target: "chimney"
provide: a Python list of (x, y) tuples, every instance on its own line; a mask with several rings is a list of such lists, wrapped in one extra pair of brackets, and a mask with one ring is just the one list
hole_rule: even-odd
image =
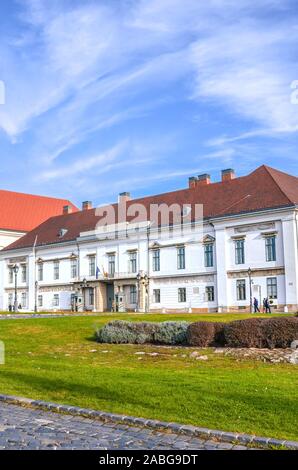
[(123, 192), (119, 194), (118, 200), (119, 204), (121, 202), (126, 202), (130, 200), (131, 200), (131, 196), (130, 192)]
[(221, 175), (222, 173), (222, 182), (229, 181), (235, 178), (235, 173), (233, 169), (229, 168), (229, 169), (222, 170)]
[(82, 204), (82, 210), (85, 211), (91, 209), (92, 209), (92, 202), (90, 201), (84, 201)]
[(198, 186), (205, 185), (209, 185), (211, 183), (210, 179), (210, 175), (208, 174), (201, 174), (203, 175), (198, 175), (198, 178), (196, 184)]
[(70, 205), (66, 205), (64, 206), (63, 207), (63, 215), (66, 215), (72, 213), (72, 206)]
[(195, 187), (197, 183), (197, 178), (195, 177), (189, 177), (189, 189), (194, 188), (195, 188)]

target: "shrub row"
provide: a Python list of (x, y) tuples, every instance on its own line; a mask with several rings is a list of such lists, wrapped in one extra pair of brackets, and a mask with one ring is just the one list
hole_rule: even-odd
[(164, 322), (160, 323), (148, 322), (131, 322), (118, 320), (107, 323), (102, 329), (97, 331), (97, 341), (104, 343), (114, 343), (118, 344), (122, 343), (141, 344), (148, 343), (176, 345), (177, 344), (187, 344), (187, 334), (188, 322)]
[(104, 343), (121, 343), (142, 344), (146, 343), (176, 345), (187, 345), (199, 347), (220, 346), (233, 347), (278, 348), (286, 348), (290, 346), (292, 341), (298, 339), (298, 318), (292, 317), (279, 317), (270, 319), (256, 318), (233, 321), (229, 323), (213, 322), (197, 322), (193, 323), (181, 322), (164, 322), (160, 323), (148, 322), (130, 322), (118, 320), (108, 323), (101, 329), (97, 331), (97, 341)]

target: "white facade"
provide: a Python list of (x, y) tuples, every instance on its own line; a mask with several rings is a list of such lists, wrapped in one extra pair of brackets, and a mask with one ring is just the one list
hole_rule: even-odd
[(24, 232), (16, 231), (4, 230), (0, 229), (0, 250), (8, 246), (20, 238), (26, 233)]
[(0, 256), (0, 310), (6, 310), (14, 302), (15, 288), (15, 279), (10, 270), (15, 263), (21, 266), (17, 278), (18, 303), (26, 310), (48, 311), (77, 309), (84, 310), (109, 311), (113, 308), (122, 311), (141, 310), (171, 312), (230, 311), (249, 310), (251, 296), (258, 298), (261, 307), (263, 298), (269, 297), (274, 309), (296, 311), (298, 303), (298, 219), (296, 210), (288, 208), (214, 219), (204, 223), (203, 232), (199, 229), (192, 232), (186, 227), (183, 235), (173, 232), (169, 239), (161, 238), (155, 230), (140, 229), (138, 233), (128, 228), (127, 237), (119, 240), (97, 238), (94, 232), (82, 233), (78, 239), (71, 242), (26, 249), (3, 251)]

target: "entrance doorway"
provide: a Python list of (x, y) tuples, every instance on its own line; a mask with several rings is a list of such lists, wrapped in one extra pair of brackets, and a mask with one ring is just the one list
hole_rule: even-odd
[(108, 311), (112, 311), (113, 307), (114, 297), (114, 285), (112, 284), (107, 284), (107, 309)]

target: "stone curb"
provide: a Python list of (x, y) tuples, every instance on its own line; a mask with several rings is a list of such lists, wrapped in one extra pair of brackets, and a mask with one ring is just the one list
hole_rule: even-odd
[(116, 414), (104, 412), (72, 406), (64, 405), (26, 398), (0, 394), (0, 402), (49, 411), (68, 414), (75, 416), (79, 416), (106, 422), (123, 423), (121, 424), (133, 425), (162, 430), (167, 430), (178, 434), (187, 435), (204, 439), (213, 439), (235, 444), (239, 443), (243, 444), (256, 445), (262, 448), (280, 447), (285, 449), (298, 450), (298, 441), (281, 440), (272, 438), (260, 437), (252, 435), (235, 433), (209, 429), (188, 425), (184, 425), (176, 423), (171, 423), (148, 419)]

